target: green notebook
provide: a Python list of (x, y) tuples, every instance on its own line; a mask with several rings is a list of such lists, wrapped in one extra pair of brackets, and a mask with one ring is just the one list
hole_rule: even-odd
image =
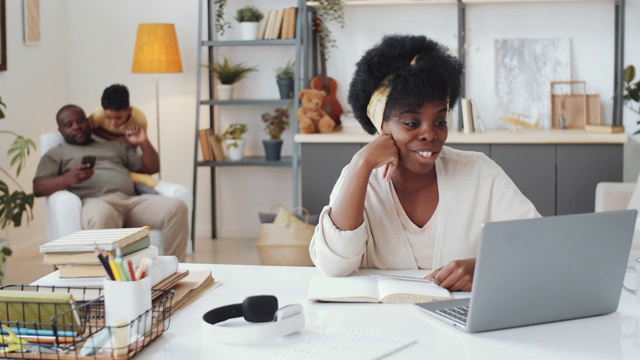
[(57, 330), (75, 331), (79, 331), (81, 327), (81, 322), (77, 306), (72, 294), (63, 292), (50, 292), (50, 290), (38, 292), (34, 291), (4, 290), (0, 290), (0, 322), (4, 325), (25, 328), (35, 328), (43, 330), (49, 330), (53, 329), (53, 323), (57, 324)]

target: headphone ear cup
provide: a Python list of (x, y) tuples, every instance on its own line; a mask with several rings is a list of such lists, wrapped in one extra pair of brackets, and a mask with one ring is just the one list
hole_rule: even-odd
[(265, 322), (274, 321), (274, 317), (278, 309), (278, 301), (276, 297), (271, 295), (261, 295), (248, 297), (242, 302), (243, 315), (246, 321), (253, 322)]

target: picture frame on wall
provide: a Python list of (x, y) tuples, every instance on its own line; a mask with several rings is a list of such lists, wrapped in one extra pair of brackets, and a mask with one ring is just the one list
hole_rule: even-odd
[(27, 45), (39, 45), (41, 40), (40, 13), (40, 0), (23, 0), (23, 23), (24, 43)]
[(6, 40), (6, 14), (5, 16), (6, 3), (5, 5), (6, 0), (0, 0), (0, 71), (7, 71)]

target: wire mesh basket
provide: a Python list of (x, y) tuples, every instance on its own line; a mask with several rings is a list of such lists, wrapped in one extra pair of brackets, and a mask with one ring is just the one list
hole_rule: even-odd
[(13, 285), (0, 288), (5, 296), (0, 297), (0, 358), (37, 359), (129, 359), (136, 355), (169, 328), (174, 290), (153, 290), (153, 302), (150, 308), (131, 322), (113, 326), (106, 326), (105, 321), (104, 297), (102, 288)]

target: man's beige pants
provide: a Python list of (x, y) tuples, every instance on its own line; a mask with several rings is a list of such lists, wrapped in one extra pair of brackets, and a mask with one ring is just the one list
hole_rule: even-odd
[(101, 229), (148, 226), (152, 229), (161, 229), (163, 233), (163, 239), (164, 255), (176, 255), (181, 263), (185, 260), (188, 232), (188, 210), (186, 205), (182, 200), (165, 196), (147, 194), (132, 196), (117, 192), (94, 198), (89, 197), (82, 200), (83, 204), (82, 213), (82, 223), (83, 229)]

